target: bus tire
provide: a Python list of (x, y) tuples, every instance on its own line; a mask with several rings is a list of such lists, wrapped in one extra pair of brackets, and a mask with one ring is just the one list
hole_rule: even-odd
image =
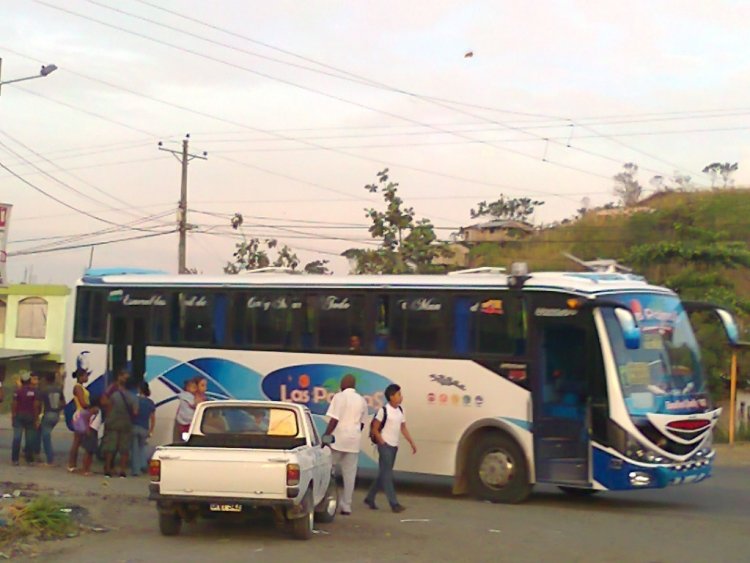
[(467, 478), (469, 491), (471, 495), (480, 500), (486, 500), (497, 503), (506, 503), (510, 504), (522, 502), (529, 496), (532, 486), (529, 481), (529, 472), (527, 462), (522, 450), (514, 439), (503, 433), (496, 432), (482, 436), (470, 451), (467, 467)]
[(159, 528), (162, 535), (167, 536), (175, 536), (180, 533), (182, 521), (181, 517), (175, 511), (159, 511)]

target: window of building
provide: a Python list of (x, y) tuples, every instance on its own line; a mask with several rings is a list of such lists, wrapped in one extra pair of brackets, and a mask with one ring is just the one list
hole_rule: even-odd
[(20, 338), (43, 339), (46, 337), (48, 302), (44, 299), (39, 297), (29, 297), (20, 301), (18, 305), (18, 320), (17, 324), (16, 337)]

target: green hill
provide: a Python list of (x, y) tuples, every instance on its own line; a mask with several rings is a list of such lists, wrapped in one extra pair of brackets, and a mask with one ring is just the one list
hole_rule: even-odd
[[(487, 242), (471, 249), (470, 258), (472, 266), (507, 266), (516, 261), (527, 261), (531, 270), (576, 270), (581, 268), (562, 255), (566, 252), (583, 259), (613, 258), (647, 278), (650, 282), (674, 288), (683, 298), (710, 301), (732, 308), (745, 327), (750, 319), (750, 189), (722, 189), (699, 192), (661, 192), (641, 202), (632, 209), (592, 210), (578, 220), (551, 228), (543, 229), (521, 240), (500, 244)], [(704, 346), (705, 358), (714, 390), (720, 394), (727, 375), (729, 362), (726, 347), (722, 346), (718, 328), (706, 319), (694, 319), (699, 338)], [(750, 355), (745, 354), (739, 366), (747, 365)]]

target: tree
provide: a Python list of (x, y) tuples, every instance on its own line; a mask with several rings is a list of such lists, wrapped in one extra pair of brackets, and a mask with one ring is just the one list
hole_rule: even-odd
[(630, 162), (623, 165), (623, 171), (617, 174), (613, 177), (615, 182), (614, 194), (620, 198), (623, 206), (628, 207), (635, 205), (639, 200), (642, 194), (643, 188), (636, 178), (638, 171), (638, 166)]
[(692, 179), (690, 175), (683, 174), (676, 170), (672, 179), (679, 189), (686, 191), (692, 188), (693, 186), (691, 181)]
[(327, 260), (316, 260), (309, 263), (304, 266), (304, 272), (307, 274), (329, 275), (333, 273), (328, 269), (327, 264), (330, 262)]
[(528, 222), (530, 218), (538, 207), (544, 205), (545, 201), (535, 200), (527, 197), (517, 198), (508, 198), (501, 194), (499, 199), (489, 203), (485, 201), (479, 202), (477, 209), (471, 209), (470, 214), (473, 219), (485, 216), (498, 220), (510, 220)]
[(296, 269), (299, 264), (299, 260), (295, 253), (286, 245), (282, 246), (277, 252), (276, 257), (272, 260), (272, 253), (278, 245), (278, 241), (274, 239), (245, 238), (243, 234), (243, 240), (236, 245), (236, 249), (233, 255), (233, 260), (224, 267), (224, 272), (228, 274), (236, 274), (242, 271), (249, 271), (272, 266), (282, 268)]
[(710, 176), (712, 184), (712, 188), (715, 187), (716, 182), (720, 176), (723, 181), (723, 187), (725, 188), (733, 184), (732, 176), (738, 169), (738, 162), (732, 163), (727, 162), (723, 163), (715, 162), (704, 167), (702, 172)]
[(368, 230), (373, 238), (378, 241), (378, 247), (374, 249), (350, 249), (342, 254), (355, 262), (354, 272), (361, 274), (382, 274), (387, 273), (398, 274), (411, 272), (422, 273), (431, 273), (443, 270), (433, 264), (435, 258), (449, 254), (446, 244), (438, 242), (434, 231), (434, 227), (429, 219), (415, 220), (415, 213), (413, 207), (406, 207), (402, 199), (398, 194), (398, 183), (390, 181), (387, 168), (377, 173), (377, 182), (364, 186), (371, 193), (378, 193), (382, 195), (386, 209), (365, 208), (366, 216), (372, 223)]
[[(232, 261), (228, 262), (223, 269), (226, 274), (237, 274), (242, 271), (249, 271), (272, 266), (275, 267), (296, 270), (300, 263), (299, 259), (290, 247), (286, 245), (279, 247), (277, 239), (262, 239), (255, 237), (247, 238), (242, 230), (244, 219), (242, 213), (235, 213), (230, 222), (232, 229), (242, 231), (242, 241), (236, 244)], [(308, 266), (315, 271), (322, 266), (327, 272), (308, 272), (309, 273), (329, 273), (325, 267), (328, 261), (317, 260), (308, 264), (304, 268), (307, 273)]]
[(658, 175), (654, 175), (649, 181), (650, 184), (657, 192), (665, 190), (665, 180), (664, 176)]

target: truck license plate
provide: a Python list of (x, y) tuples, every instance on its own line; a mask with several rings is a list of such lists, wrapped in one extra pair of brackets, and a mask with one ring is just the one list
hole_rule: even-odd
[(242, 505), (238, 504), (210, 504), (210, 511), (221, 512), (242, 512)]

